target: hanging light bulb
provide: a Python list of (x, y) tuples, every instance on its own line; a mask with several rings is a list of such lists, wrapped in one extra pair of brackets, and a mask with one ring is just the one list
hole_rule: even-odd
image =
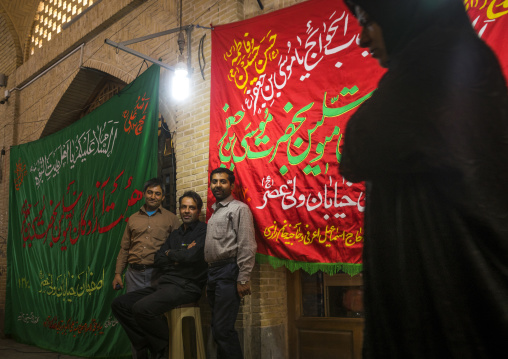
[(180, 53), (178, 57), (178, 62), (175, 68), (175, 72), (173, 77), (172, 90), (172, 97), (179, 101), (183, 100), (187, 98), (189, 94), (189, 84), (188, 71), (187, 66), (184, 60), (183, 52), (185, 44), (185, 38), (183, 32), (184, 31), (180, 31), (177, 41)]
[(183, 55), (179, 55), (179, 59), (177, 64), (175, 67), (175, 71), (173, 76), (172, 87), (172, 95), (176, 100), (181, 101), (187, 98), (189, 94), (189, 82), (187, 66), (184, 60)]

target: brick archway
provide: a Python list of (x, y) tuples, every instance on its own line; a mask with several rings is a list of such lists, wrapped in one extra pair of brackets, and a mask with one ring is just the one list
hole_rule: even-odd
[(42, 132), (40, 138), (45, 137), (66, 127), (78, 120), (106, 101), (123, 88), (127, 83), (105, 72), (94, 69), (82, 67), (77, 74), (59, 101), (47, 122)]

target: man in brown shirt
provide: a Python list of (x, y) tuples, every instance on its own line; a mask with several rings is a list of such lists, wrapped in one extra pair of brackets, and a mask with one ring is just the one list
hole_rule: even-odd
[(121, 245), (116, 264), (115, 275), (112, 285), (114, 289), (121, 289), (125, 286), (122, 280), (122, 273), (128, 265), (128, 267), (125, 278), (128, 292), (154, 285), (158, 276), (153, 267), (154, 259), (154, 255), (163, 244), (171, 232), (179, 228), (180, 224), (176, 215), (165, 209), (160, 205), (164, 199), (164, 192), (161, 180), (154, 178), (146, 182), (144, 186), (144, 192), (145, 204), (141, 207), (139, 211), (130, 216), (121, 241)]
[(156, 286), (151, 286), (116, 297), (111, 304), (113, 313), (126, 332), (133, 346), (133, 355), (138, 359), (148, 359), (150, 350), (152, 359), (168, 359), (169, 345), (169, 333), (168, 324), (163, 314), (178, 306), (197, 301), (200, 297), (207, 278), (207, 265), (204, 259), (204, 248), (206, 233), (206, 224), (198, 220), (203, 205), (201, 197), (195, 191), (187, 191), (179, 199), (179, 212), (183, 223), (178, 230), (172, 232), (164, 244), (155, 255), (154, 265), (161, 270), (162, 274)]

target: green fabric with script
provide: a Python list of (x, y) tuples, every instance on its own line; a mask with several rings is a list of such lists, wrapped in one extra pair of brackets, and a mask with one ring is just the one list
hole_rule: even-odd
[(143, 183), (157, 174), (157, 147), (159, 68), (154, 65), (105, 104), (72, 125), (55, 134), (36, 141), (10, 148), (10, 180), (7, 288), (5, 332), (19, 341), (62, 353), (88, 357), (130, 357), (130, 344), (123, 330), (111, 313), (110, 305), (114, 297), (125, 292), (111, 289), (120, 242), (128, 217), (144, 203), (142, 192)]

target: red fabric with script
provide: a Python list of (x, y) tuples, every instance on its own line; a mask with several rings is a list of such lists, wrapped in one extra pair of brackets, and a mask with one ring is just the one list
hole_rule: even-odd
[[(336, 264), (339, 270), (342, 264), (361, 264), (363, 237), (364, 186), (346, 182), (339, 173), (340, 151), (347, 120), (357, 107), (371, 95), (384, 72), (365, 50), (356, 45), (360, 29), (355, 18), (351, 15), (341, 1), (312, 0), (285, 9), (240, 22), (214, 27), (212, 34), (212, 60), (209, 170), (222, 166), (233, 169), (237, 179), (235, 197), (248, 204), (254, 216), (259, 253), (287, 261)], [(508, 74), (508, 46), (501, 30), (507, 18), (502, 12), (508, 13), (497, 1), (491, 9), (465, 4), (473, 20), (478, 17), (475, 28), (478, 32), (485, 26), (482, 36), (500, 56), (504, 72)], [(208, 216), (212, 214), (211, 205), (216, 201), (208, 190)]]
[[(346, 123), (353, 109), (370, 96), (383, 72), (369, 55), (365, 56), (356, 43), (359, 30), (356, 20), (341, 2), (317, 0), (303, 3), (282, 10), (241, 22), (215, 27), (212, 36), (211, 130), (210, 135), (210, 170), (221, 165), (233, 169), (238, 180), (236, 196), (250, 206), (255, 219), (259, 253), (287, 260), (316, 263), (361, 263), (363, 240), (362, 224), (364, 200), (364, 186), (348, 183), (339, 175), (340, 149)], [(209, 191), (208, 200), (210, 216), (210, 206), (215, 200)]]

